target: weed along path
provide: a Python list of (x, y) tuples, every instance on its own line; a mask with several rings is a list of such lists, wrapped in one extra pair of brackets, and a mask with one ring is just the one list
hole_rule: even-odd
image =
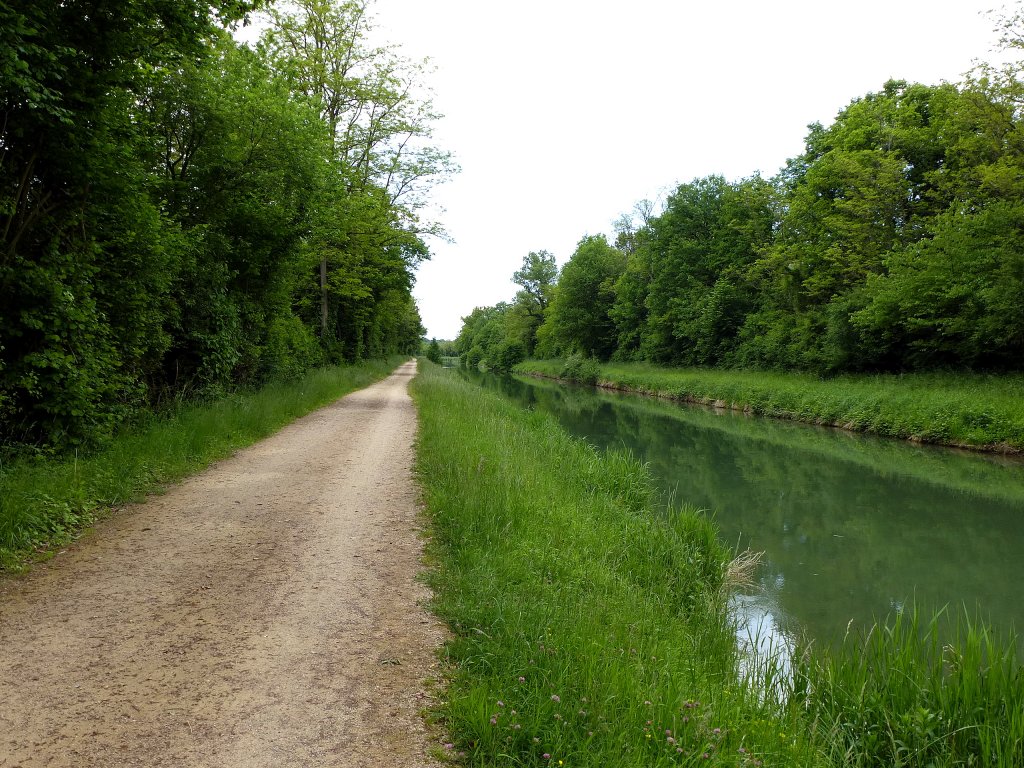
[(124, 509), (64, 553), (22, 578), (0, 582), (0, 766), (245, 766), (428, 766), (429, 739), (418, 713), (426, 702), (425, 681), (436, 673), (435, 649), (443, 639), (441, 627), (421, 606), (428, 590), (416, 581), (421, 554), (412, 466), (416, 416), (406, 388), (416, 368), (410, 361), (387, 379), (300, 420), (275, 435), (142, 504)]

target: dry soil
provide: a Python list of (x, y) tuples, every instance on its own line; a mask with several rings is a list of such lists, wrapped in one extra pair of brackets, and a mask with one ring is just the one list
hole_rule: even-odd
[(416, 419), (406, 388), (416, 366), (409, 362), (386, 380), (301, 419), (272, 437), (149, 500), (120, 510), (72, 547), (24, 577), (0, 582), (0, 766), (304, 766), (430, 766), (430, 738), (418, 712), (428, 703), (427, 680), (437, 674), (435, 650), (443, 638), (442, 627), (422, 608), (429, 591), (417, 581), (422, 555), (412, 466)]

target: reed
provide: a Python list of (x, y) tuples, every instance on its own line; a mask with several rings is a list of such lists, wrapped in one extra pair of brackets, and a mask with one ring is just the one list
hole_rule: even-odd
[(805, 649), (798, 653), (791, 706), (806, 711), (812, 727), (823, 736), (829, 756), (837, 765), (951, 768), (955, 766), (987, 766), (1005, 768), (1024, 765), (1024, 679), (1016, 654), (1016, 637), (998, 638), (980, 621), (965, 613), (949, 615), (945, 610), (927, 618), (914, 607), (863, 632), (848, 632), (841, 644), (831, 649)]

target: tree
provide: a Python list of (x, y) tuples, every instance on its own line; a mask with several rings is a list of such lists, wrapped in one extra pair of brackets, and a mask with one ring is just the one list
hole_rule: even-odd
[(173, 340), (163, 365), (170, 386), (224, 387), (240, 381), (257, 382), (268, 376), (293, 375), (320, 358), (310, 333), (295, 312), (294, 299), (310, 266), (305, 246), (314, 211), (330, 178), (324, 172), (332, 156), (330, 136), (307, 104), (294, 98), (281, 78), (275, 77), (259, 55), (224, 36), (202, 64), (188, 64), (162, 73), (144, 103), (153, 129), (151, 160), (162, 173), (163, 208), (178, 224), (187, 243), (172, 288), (175, 310), (165, 324)]
[[(334, 206), (333, 238), (318, 242), (321, 334), (328, 345), (336, 336), (338, 323), (359, 322), (359, 315), (344, 313), (344, 287), (356, 284), (344, 262), (361, 258), (358, 249), (363, 247), (403, 259), (409, 272), (428, 254), (419, 237), (426, 234), (444, 234), (438, 224), (421, 221), (420, 214), (430, 187), (455, 169), (450, 155), (430, 145), (432, 123), (437, 117), (421, 83), (423, 70), (398, 56), (392, 48), (368, 46), (368, 0), (296, 0), (293, 11), (271, 10), (272, 26), (260, 43), (277, 70), (315, 106), (334, 139), (339, 184), (333, 195), (355, 199)], [(343, 345), (350, 358), (361, 344), (350, 341)], [(339, 269), (346, 273), (338, 277), (330, 273)]]
[(522, 268), (513, 273), (512, 281), (523, 288), (516, 296), (518, 302), (524, 306), (530, 314), (541, 317), (549, 304), (551, 292), (558, 275), (558, 269), (553, 255), (545, 250), (537, 252), (530, 252), (523, 260)]
[(523, 260), (522, 268), (513, 273), (512, 281), (521, 287), (515, 298), (515, 310), (514, 317), (510, 318), (517, 326), (514, 334), (518, 339), (518, 343), (523, 349), (525, 355), (532, 354), (536, 346), (536, 332), (544, 319), (544, 315), (549, 305), (553, 289), (558, 276), (558, 269), (553, 255), (545, 250), (537, 252), (530, 252)]
[(114, 2), (95, 0), (71, 3), (46, 0), (34, 3), (0, 4), (0, 158), (0, 331), (6, 360), (0, 375), (0, 401), (6, 402), (8, 434), (16, 439), (57, 444), (81, 443), (105, 434), (143, 398), (145, 381), (169, 341), (160, 324), (175, 266), (176, 238), (151, 196), (149, 170), (136, 153), (144, 134), (132, 111), (150, 85), (149, 73), (202, 57), (219, 26), (241, 18), (254, 4), (235, 0), (210, 3), (191, 0)]
[(436, 338), (432, 338), (429, 344), (426, 345), (425, 357), (432, 362), (439, 365), (442, 363), (442, 354), (440, 345)]
[(563, 350), (608, 359), (615, 350), (616, 328), (609, 314), (615, 300), (614, 285), (624, 270), (626, 260), (624, 254), (609, 244), (604, 235), (583, 237), (573, 255), (562, 271), (545, 324), (547, 331)]

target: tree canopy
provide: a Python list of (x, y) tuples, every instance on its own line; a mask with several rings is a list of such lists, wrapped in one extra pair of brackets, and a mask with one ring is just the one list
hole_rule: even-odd
[(419, 217), (432, 185), (455, 170), (450, 156), (431, 145), (431, 124), (437, 117), (421, 84), (425, 74), (391, 49), (366, 45), (368, 2), (305, 0), (269, 12), (270, 26), (254, 48), (238, 44), (225, 29), (267, 4), (258, 1), (0, 2), (0, 370), (0, 419), (4, 446), (66, 447), (101, 439), (132, 413), (167, 398), (195, 392), (211, 393), (302, 372), (310, 366), (418, 349), (423, 330), (411, 292), (416, 264), (430, 255), (423, 236), (441, 229)]
[[(540, 303), (526, 281), (527, 261), (515, 280), (524, 287), (513, 304), (479, 309), (465, 319), (461, 351), (468, 361), (492, 364), (500, 349), (491, 340), (524, 338), (521, 315), (544, 315), (525, 351), (538, 356), (577, 355), (682, 365), (796, 369), (827, 375), (848, 371), (902, 371), (936, 369), (1019, 370), (1024, 354), (1024, 186), (1024, 123), (1020, 117), (1024, 94), (1019, 68), (981, 66), (960, 84), (925, 85), (893, 79), (843, 108), (829, 126), (809, 125), (803, 151), (770, 180), (757, 176), (732, 182), (716, 174), (678, 185), (658, 212), (646, 201), (616, 223), (616, 242), (585, 236)], [(1020, 11), (1002, 21), (1003, 45), (1024, 48), (1024, 23)]]

